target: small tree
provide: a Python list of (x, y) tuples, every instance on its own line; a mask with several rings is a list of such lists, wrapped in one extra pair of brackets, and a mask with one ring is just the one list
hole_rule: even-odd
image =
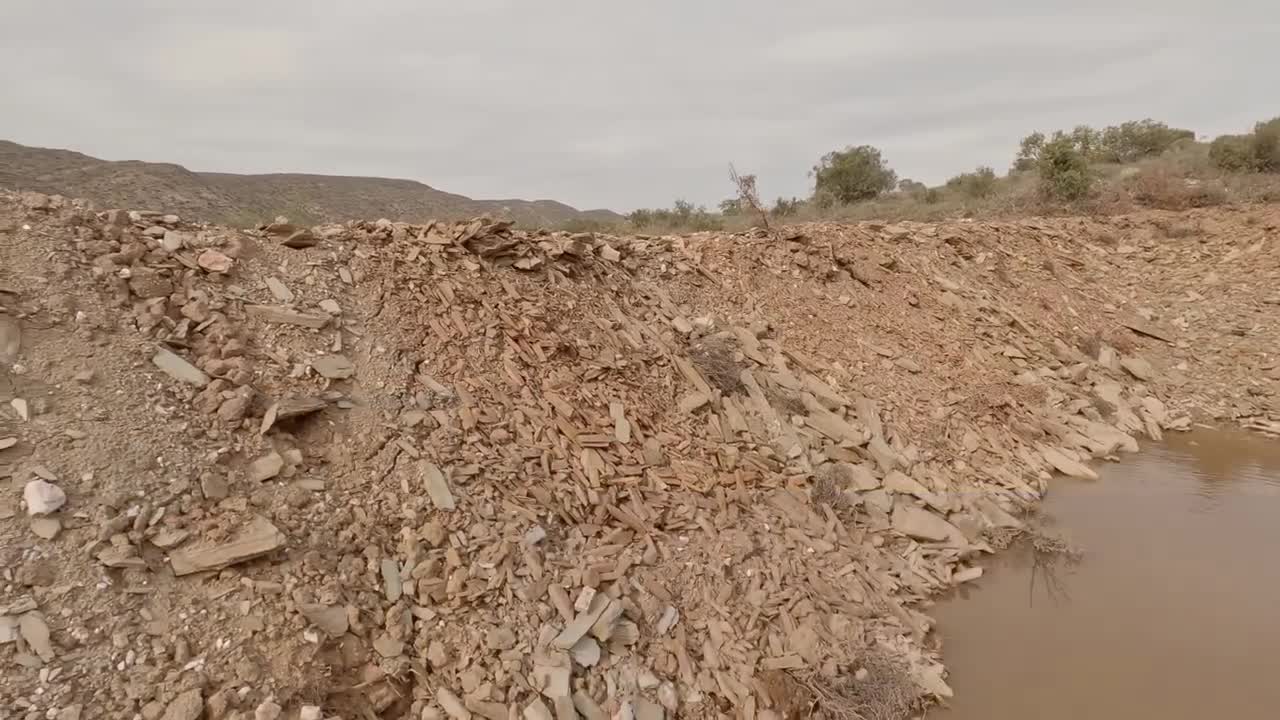
[(1189, 139), (1194, 140), (1195, 135), (1193, 131), (1177, 128), (1172, 128), (1168, 124), (1150, 119), (1146, 119), (1139, 121), (1129, 121), (1116, 126), (1109, 126), (1102, 131), (1100, 139), (1093, 154), (1086, 153), (1087, 157), (1122, 163), (1130, 163), (1142, 158), (1161, 154), (1180, 141)]
[(1043, 133), (1036, 131), (1021, 139), (1018, 153), (1013, 166), (1013, 170), (1022, 171), (1034, 169), (1039, 161), (1040, 154), (1046, 142), (1046, 137)]
[(1057, 200), (1068, 201), (1076, 201), (1088, 195), (1092, 182), (1087, 158), (1075, 145), (1070, 136), (1060, 133), (1041, 147), (1037, 164), (1040, 180), (1042, 193)]
[(696, 214), (699, 210), (690, 202), (682, 199), (678, 199), (673, 202), (672, 214), (677, 221), (686, 222)]
[(721, 201), (718, 205), (719, 210), (722, 215), (729, 216), (733, 216), (739, 214), (741, 210), (741, 204), (738, 198), (729, 198)]
[(757, 214), (763, 227), (767, 230), (769, 226), (768, 213), (759, 199), (756, 183), (756, 178), (755, 174), (740, 175), (731, 163), (729, 169), (730, 178), (738, 191), (737, 205), (740, 210), (752, 210)]
[(888, 167), (878, 149), (867, 144), (825, 154), (811, 172), (815, 180), (815, 200), (824, 195), (830, 196), (836, 203), (847, 204), (872, 199), (893, 188), (896, 182), (896, 173)]

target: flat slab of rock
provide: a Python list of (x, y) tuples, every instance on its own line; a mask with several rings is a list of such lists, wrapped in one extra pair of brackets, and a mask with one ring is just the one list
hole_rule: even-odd
[(341, 355), (325, 355), (314, 359), (311, 363), (312, 368), (323, 377), (330, 379), (346, 379), (354, 375), (354, 366), (349, 359)]
[(246, 305), (244, 309), (248, 316), (272, 323), (294, 325), (316, 329), (324, 327), (330, 320), (330, 315), (311, 314), (299, 312), (286, 307), (267, 305)]
[(1133, 315), (1123, 318), (1120, 322), (1120, 324), (1139, 334), (1151, 337), (1171, 344), (1175, 342), (1174, 334), (1171, 331), (1160, 326), (1137, 315)]
[(23, 614), (19, 619), (18, 626), (20, 633), (32, 650), (46, 663), (54, 660), (54, 652), (51, 642), (49, 629), (42, 616), (39, 612), (34, 611)]
[(6, 314), (0, 314), (0, 363), (11, 363), (16, 360), (20, 352), (22, 336), (21, 327), (18, 320)]
[(286, 540), (284, 535), (265, 518), (258, 516), (230, 541), (216, 544), (200, 543), (178, 550), (171, 555), (170, 562), (175, 575), (181, 576), (204, 571), (220, 569), (264, 555), (284, 546)]
[(1045, 448), (1041, 454), (1047, 462), (1059, 472), (1070, 477), (1092, 480), (1096, 480), (1100, 477), (1095, 471), (1083, 464), (1070, 458), (1060, 451), (1053, 448)]
[(945, 542), (962, 547), (967, 544), (963, 532), (946, 520), (925, 509), (899, 502), (895, 507), (892, 518), (892, 527), (899, 532), (914, 539), (932, 542)]
[(310, 414), (324, 409), (328, 404), (324, 399), (310, 397), (287, 397), (272, 404), (265, 413), (262, 422), (260, 432), (265, 433), (277, 422), (284, 421)]
[(284, 458), (277, 452), (272, 452), (253, 461), (249, 466), (247, 472), (251, 482), (262, 482), (275, 477), (284, 469)]
[(421, 468), (421, 473), (424, 485), (429, 497), (436, 508), (443, 511), (453, 511), (456, 507), (454, 498), (442, 471), (433, 463), (423, 461)]
[(299, 610), (311, 623), (331, 637), (338, 638), (345, 634), (349, 628), (349, 619), (345, 608), (341, 606), (329, 606), (313, 603), (304, 603), (299, 606)]
[(1155, 374), (1153, 369), (1149, 362), (1143, 359), (1134, 357), (1125, 357), (1120, 360), (1121, 367), (1131, 375), (1139, 380), (1150, 380)]
[(152, 358), (154, 365), (175, 379), (200, 387), (208, 386), (210, 379), (208, 375), (178, 355), (166, 349), (160, 348)]
[(161, 720), (198, 720), (204, 711), (204, 702), (200, 689), (193, 689), (178, 695), (166, 708)]

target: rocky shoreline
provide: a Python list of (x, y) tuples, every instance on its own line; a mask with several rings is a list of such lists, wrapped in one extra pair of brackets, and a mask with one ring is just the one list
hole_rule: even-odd
[(932, 595), (977, 579), (993, 532), (1019, 527), (1056, 472), (1091, 478), (1090, 464), (1197, 421), (1229, 422), (1280, 435), (1280, 208), (1269, 206), (995, 223), (803, 225), (775, 234), (616, 237), (526, 232), (494, 220), (416, 225), (384, 220), (304, 228), (281, 221), (246, 233), (156, 212), (94, 211), (84, 203), (30, 193), (0, 197), (0, 477), (8, 488), (0, 497), (0, 704), (24, 718), (586, 718), (892, 716), (950, 691), (926, 610)]

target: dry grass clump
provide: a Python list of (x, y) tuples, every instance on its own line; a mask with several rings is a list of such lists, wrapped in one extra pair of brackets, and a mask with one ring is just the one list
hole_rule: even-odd
[(911, 716), (923, 699), (923, 692), (911, 677), (907, 666), (879, 650), (871, 648), (860, 660), (861, 669), (856, 676), (845, 675), (833, 680), (813, 672), (799, 679), (815, 697), (813, 717), (829, 720), (902, 720)]
[(729, 340), (716, 336), (710, 336), (693, 345), (688, 352), (692, 362), (711, 384), (722, 391), (726, 396), (736, 394), (745, 394), (746, 388), (740, 377), (742, 369), (735, 357), (735, 351)]

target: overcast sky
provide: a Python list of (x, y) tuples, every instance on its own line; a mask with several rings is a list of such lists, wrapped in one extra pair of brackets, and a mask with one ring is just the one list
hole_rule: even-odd
[(551, 198), (582, 207), (668, 206), (677, 196), (710, 205), (730, 194), (727, 163), (759, 175), (763, 196), (803, 195), (812, 190), (807, 170), (829, 149), (858, 144), (877, 145), (900, 175), (934, 183), (980, 164), (1007, 169), (1020, 137), (1033, 130), (1153, 117), (1206, 134), (1245, 130), (1256, 120), (1280, 114), (1280, 3), (1275, 0), (1082, 0), (975, 0), (931, 2), (836, 0), (448, 0), (216, 0), (0, 0), (0, 137), (31, 145), (72, 148), (101, 158), (170, 161), (198, 170), (241, 172), (285, 171), (406, 177), (477, 198)]

